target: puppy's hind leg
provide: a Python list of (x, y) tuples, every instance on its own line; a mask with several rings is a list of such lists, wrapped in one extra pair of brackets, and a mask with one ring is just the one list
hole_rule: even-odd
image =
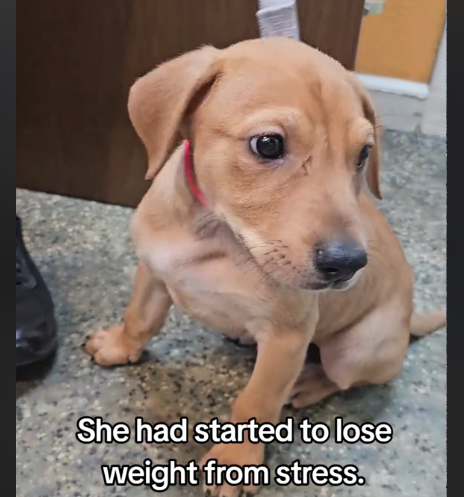
[(361, 321), (354, 326), (332, 336), (320, 344), (320, 348), (322, 367), (315, 365), (310, 365), (305, 368), (294, 386), (290, 400), (291, 405), (296, 408), (300, 408), (312, 405), (339, 391), (362, 385), (386, 383), (399, 374), (402, 369), (409, 342), (410, 325), (408, 316), (398, 314), (398, 306), (392, 306), (375, 309)]
[(131, 301), (125, 312), (123, 323), (114, 326), (107, 330), (100, 330), (91, 334), (85, 346), (88, 353), (93, 356), (96, 363), (102, 366), (120, 365), (137, 362), (140, 358), (144, 347), (152, 337), (160, 331), (165, 321), (168, 312), (172, 304), (172, 300), (163, 282), (159, 281), (151, 271), (144, 263), (139, 262)]
[(339, 391), (339, 387), (329, 379), (323, 369), (322, 365), (318, 364), (307, 364), (298, 378), (291, 392), (289, 399), (289, 404), (296, 409), (305, 407), (316, 404), (322, 400)]

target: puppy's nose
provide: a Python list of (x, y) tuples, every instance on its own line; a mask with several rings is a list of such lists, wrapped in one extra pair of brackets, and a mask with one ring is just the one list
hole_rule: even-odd
[(352, 278), (358, 271), (366, 266), (368, 261), (367, 253), (364, 248), (352, 241), (333, 241), (326, 243), (319, 247), (316, 253), (315, 264), (321, 278), (327, 282), (342, 281), (346, 281)]

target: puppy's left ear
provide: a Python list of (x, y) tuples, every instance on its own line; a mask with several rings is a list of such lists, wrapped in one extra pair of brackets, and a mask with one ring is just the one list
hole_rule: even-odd
[(131, 88), (128, 103), (129, 117), (136, 132), (145, 146), (148, 156), (148, 168), (146, 179), (153, 179), (162, 168), (168, 156), (172, 151), (181, 128), (189, 112), (208, 91), (212, 86), (219, 73), (218, 55), (221, 51), (209, 46), (204, 47), (187, 53), (162, 64), (136, 81)]
[(371, 123), (374, 129), (374, 140), (375, 142), (371, 152), (366, 172), (366, 179), (369, 189), (376, 198), (382, 199), (382, 195), (380, 187), (380, 133), (380, 124), (376, 114), (373, 101), (367, 90), (364, 87), (354, 75), (352, 75), (353, 84), (358, 95), (361, 100), (362, 107), (365, 118)]

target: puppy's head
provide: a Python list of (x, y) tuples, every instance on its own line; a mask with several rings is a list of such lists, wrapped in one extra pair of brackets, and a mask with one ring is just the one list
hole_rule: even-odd
[(333, 59), (302, 43), (287, 39), (268, 39), (244, 41), (222, 51), (207, 46), (165, 63), (137, 81), (132, 87), (129, 100), (129, 114), (135, 129), (146, 147), (149, 159), (148, 178), (153, 178), (163, 165), (181, 132), (193, 145), (195, 170), (199, 185), (211, 209), (227, 223), (253, 256), (256, 262), (268, 275), (281, 283), (310, 290), (347, 289), (368, 261), (359, 197), (365, 180), (372, 193), (380, 199), (378, 126), (371, 100), (356, 78)]

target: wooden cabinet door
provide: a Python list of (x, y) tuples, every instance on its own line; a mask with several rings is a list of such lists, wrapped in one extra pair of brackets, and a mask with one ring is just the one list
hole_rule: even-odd
[[(19, 187), (135, 207), (148, 186), (144, 178), (146, 166), (145, 152), (131, 127), (126, 113), (128, 90), (134, 80), (162, 61), (207, 43), (223, 47), (238, 41), (259, 36), (256, 18), (257, 2), (252, 0), (17, 0), (17, 150), (16, 183)], [(348, 68), (353, 69), (355, 61), (364, 0), (298, 0), (301, 37), (304, 41), (334, 57)]]

